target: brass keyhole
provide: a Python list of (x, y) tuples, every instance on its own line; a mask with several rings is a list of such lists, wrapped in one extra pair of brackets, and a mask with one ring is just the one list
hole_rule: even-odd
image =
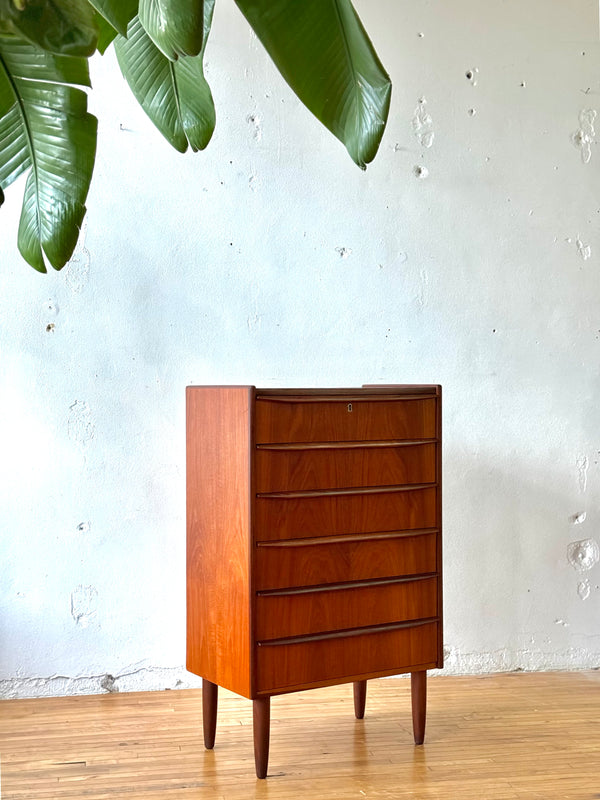
[(353, 411), (352, 403), (348, 403), (347, 409), (349, 413)]

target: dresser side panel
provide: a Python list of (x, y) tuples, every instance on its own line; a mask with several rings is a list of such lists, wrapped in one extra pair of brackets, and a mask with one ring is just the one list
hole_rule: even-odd
[(188, 387), (186, 392), (187, 442), (187, 668), (210, 681), (244, 696), (251, 697), (251, 601), (250, 550), (250, 514), (251, 412), (254, 393), (253, 387)]
[(437, 557), (438, 567), (438, 615), (439, 619), (438, 634), (438, 652), (437, 669), (443, 668), (444, 659), (443, 590), (443, 537), (442, 468), (442, 387), (437, 385), (437, 394), (436, 425), (437, 449), (437, 497), (436, 510), (438, 531)]

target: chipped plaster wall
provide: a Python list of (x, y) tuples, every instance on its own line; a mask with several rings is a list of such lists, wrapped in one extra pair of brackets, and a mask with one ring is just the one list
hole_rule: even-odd
[(19, 203), (13, 188), (0, 214), (0, 472), (2, 579), (0, 583), (0, 688), (7, 695), (156, 688), (194, 683), (184, 670), (184, 386), (189, 383), (250, 383), (266, 386), (356, 385), (365, 382), (441, 382), (445, 393), (445, 633), (448, 671), (595, 667), (600, 664), (600, 369), (600, 153), (595, 139), (600, 97), (600, 49), (596, 0), (494, 0), (357, 1), (357, 5), (395, 84), (391, 117), (379, 156), (364, 174), (354, 167), (339, 144), (313, 121), (283, 84), (231, 1), (220, 0), (206, 66), (218, 108), (217, 132), (206, 154), (182, 157), (169, 150), (132, 100), (111, 55), (94, 63), (92, 107), (101, 117), (98, 159), (87, 219), (75, 257), (61, 273), (40, 277), (19, 260), (14, 243)]

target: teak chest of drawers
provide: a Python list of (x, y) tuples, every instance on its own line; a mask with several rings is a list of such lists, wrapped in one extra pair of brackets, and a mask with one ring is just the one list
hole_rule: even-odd
[(441, 499), (441, 386), (397, 386), (350, 389), (257, 389), (251, 386), (187, 387), (187, 668), (203, 678), (203, 717), (205, 746), (214, 746), (218, 685), (253, 700), (255, 753), (257, 777), (267, 776), (271, 695), (353, 681), (356, 716), (364, 715), (367, 678), (411, 672), (414, 738), (417, 745), (424, 741), (427, 669), (442, 667)]

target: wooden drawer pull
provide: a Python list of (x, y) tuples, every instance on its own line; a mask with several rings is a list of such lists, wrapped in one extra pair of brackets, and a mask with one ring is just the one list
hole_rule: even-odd
[(264, 443), (255, 445), (257, 450), (266, 450), (281, 451), (296, 450), (359, 449), (388, 448), (406, 447), (437, 443), (437, 438), (422, 438), (418, 439), (407, 439), (340, 441), (324, 442), (276, 443)]
[(358, 487), (338, 489), (295, 491), (258, 493), (256, 495), (257, 498), (273, 499), (290, 499), (322, 497), (329, 497), (351, 495), (366, 495), (403, 492), (426, 489), (435, 487), (437, 483), (426, 483), (422, 484), (412, 484), (385, 486), (365, 487)]
[(419, 529), (399, 531), (391, 531), (372, 533), (351, 534), (332, 536), (310, 537), (305, 538), (256, 542), (256, 546), (260, 548), (275, 548), (306, 547), (316, 545), (340, 544), (354, 542), (358, 543), (386, 539), (396, 539), (433, 534), (440, 532), (437, 528), (427, 528), (425, 529)]
[(396, 576), (388, 578), (366, 580), (324, 584), (313, 586), (292, 587), (284, 589), (263, 590), (255, 592), (258, 597), (268, 596), (288, 596), (321, 592), (341, 591), (351, 589), (356, 589), (392, 585), (402, 583), (415, 582), (428, 579), (436, 576), (436, 573), (426, 573), (426, 574), (403, 576)]
[(281, 646), (337, 639), (341, 639), (367, 635), (384, 633), (399, 630), (411, 628), (415, 628), (433, 623), (438, 621), (438, 617), (434, 617), (413, 621), (403, 622), (337, 631), (284, 638), (256, 642), (259, 647), (274, 646)]

